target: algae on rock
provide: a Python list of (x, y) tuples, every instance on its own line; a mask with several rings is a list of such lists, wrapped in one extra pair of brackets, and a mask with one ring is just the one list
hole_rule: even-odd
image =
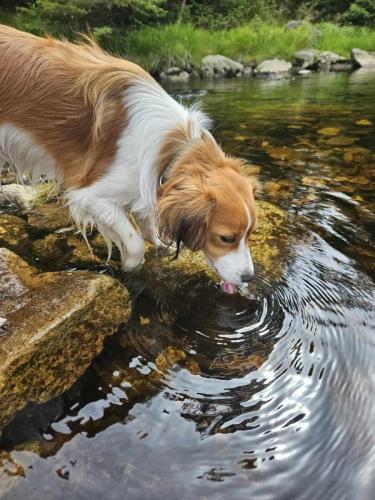
[(84, 271), (39, 274), (11, 251), (1, 247), (0, 252), (0, 316), (7, 319), (5, 331), (0, 337), (0, 429), (9, 421), (13, 414), (28, 402), (44, 402), (60, 394), (67, 389), (81, 376), (92, 360), (102, 349), (105, 337), (114, 333), (120, 324), (128, 320), (131, 310), (128, 292), (118, 281), (108, 276)]

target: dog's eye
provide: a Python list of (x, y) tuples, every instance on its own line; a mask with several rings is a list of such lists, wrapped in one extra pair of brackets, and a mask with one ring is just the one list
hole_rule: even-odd
[(234, 237), (222, 236), (220, 236), (220, 238), (224, 243), (231, 244), (235, 242), (236, 241)]

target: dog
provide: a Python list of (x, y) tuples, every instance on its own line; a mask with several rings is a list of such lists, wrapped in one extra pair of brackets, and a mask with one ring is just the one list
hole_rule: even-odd
[[(244, 161), (226, 155), (210, 133), (210, 120), (197, 106), (185, 107), (172, 98), (148, 73), (134, 63), (105, 53), (93, 40), (87, 39), (77, 43), (37, 37), (0, 24), (0, 167), (6, 163), (13, 164), (19, 175), (28, 174), (34, 179), (55, 179), (62, 187), (71, 216), (87, 241), (86, 230), (89, 225), (95, 225), (106, 241), (110, 258), (113, 243), (120, 249), (122, 270), (131, 271), (143, 264), (146, 239), (155, 245), (174, 242), (179, 250), (181, 243), (193, 251), (203, 250), (208, 265), (224, 280), (224, 289), (231, 294), (237, 285), (254, 279), (254, 269), (248, 246), (248, 238), (256, 223), (255, 193), (257, 189), (256, 179), (247, 176)], [(135, 220), (138, 231), (129, 220), (129, 212)]]

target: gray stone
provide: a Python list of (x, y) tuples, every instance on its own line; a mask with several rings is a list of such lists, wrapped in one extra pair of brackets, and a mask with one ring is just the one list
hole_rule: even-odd
[(245, 77), (250, 77), (254, 76), (254, 66), (252, 65), (245, 65), (243, 69), (242, 75)]
[(295, 52), (292, 63), (293, 65), (302, 69), (317, 69), (319, 63), (320, 57), (320, 51), (315, 49), (306, 49)]
[(201, 74), (203, 78), (227, 78), (236, 77), (242, 75), (244, 67), (242, 64), (224, 56), (220, 55), (210, 55), (203, 58), (201, 64)]
[(357, 48), (353, 48), (355, 49), (352, 49), (351, 56), (355, 66), (360, 67), (367, 68), (371, 68), (375, 69), (375, 52), (368, 52)]
[(191, 74), (186, 71), (185, 70), (178, 67), (171, 67), (166, 70), (160, 74), (160, 79), (163, 81), (179, 82), (180, 81), (187, 81), (191, 78)]
[(301, 50), (295, 53), (292, 63), (294, 68), (312, 70), (328, 70), (332, 71), (347, 70), (352, 68), (352, 64), (350, 60), (346, 59), (338, 54), (330, 51), (321, 51), (314, 49), (307, 49), (305, 50)]
[(285, 28), (286, 31), (299, 28), (305, 24), (304, 21), (300, 20), (293, 20), (286, 23)]
[(318, 64), (319, 69), (325, 69), (330, 70), (337, 71), (345, 69), (352, 69), (352, 64), (350, 60), (346, 59), (338, 54), (333, 52), (327, 51), (320, 52)]
[(292, 68), (292, 64), (284, 60), (278, 59), (273, 59), (271, 60), (266, 60), (259, 64), (254, 71), (254, 74), (257, 76), (275, 78), (280, 78), (286, 76)]

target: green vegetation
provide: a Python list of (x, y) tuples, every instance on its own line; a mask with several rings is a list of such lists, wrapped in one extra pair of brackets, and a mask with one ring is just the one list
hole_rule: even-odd
[(123, 54), (140, 62), (151, 70), (156, 71), (167, 65), (179, 65), (186, 66), (190, 61), (195, 65), (199, 65), (201, 58), (209, 54), (221, 54), (234, 59), (249, 62), (272, 57), (279, 57), (290, 59), (296, 50), (313, 47), (318, 49), (335, 51), (344, 56), (349, 56), (351, 48), (356, 47), (366, 50), (375, 49), (375, 31), (364, 27), (338, 26), (331, 23), (323, 23), (313, 26), (306, 24), (296, 29), (286, 31), (283, 25), (255, 22), (229, 30), (211, 31), (184, 24), (175, 24), (158, 27), (145, 28), (123, 35), (119, 34), (115, 37), (103, 35), (100, 40), (109, 50)]
[[(169, 65), (188, 66), (192, 63), (198, 65), (202, 57), (208, 54), (222, 54), (235, 59), (247, 62), (273, 57), (290, 58), (296, 50), (313, 47), (318, 49), (335, 51), (347, 57), (353, 46), (367, 50), (375, 50), (375, 0), (252, 0), (119, 0), (8, 0), (5, 7), (0, 8), (0, 21), (37, 34), (49, 33), (56, 36), (74, 37), (77, 31), (90, 32), (108, 50), (129, 57), (155, 72)], [(304, 19), (304, 24), (297, 29), (285, 30), (285, 22), (291, 19)]]

